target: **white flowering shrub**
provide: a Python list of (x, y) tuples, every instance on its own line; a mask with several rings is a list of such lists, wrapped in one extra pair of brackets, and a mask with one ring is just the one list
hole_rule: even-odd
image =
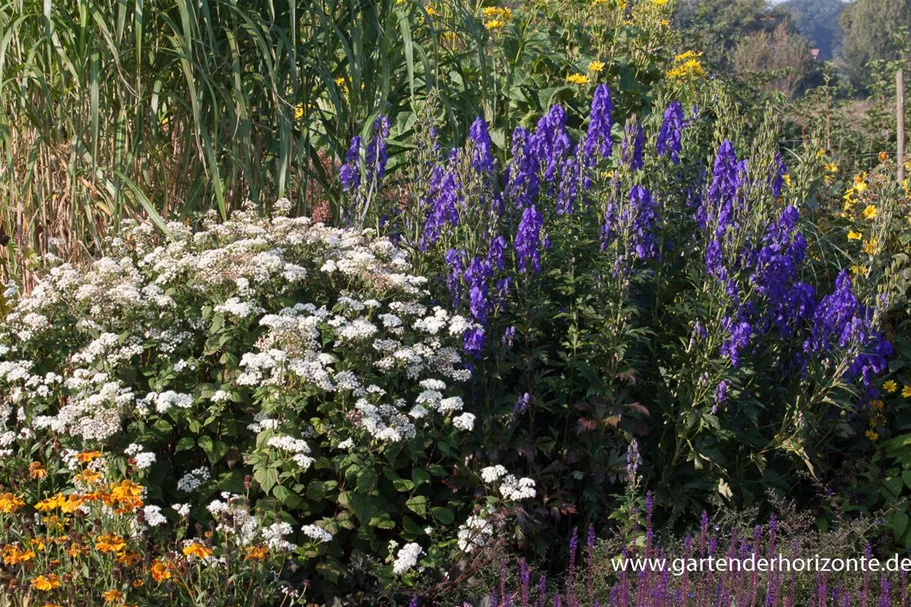
[[(117, 460), (148, 486), (149, 519), (190, 517), (204, 523), (213, 518), (239, 537), (256, 532), (273, 550), (294, 550), (317, 565), (324, 580), (333, 585), (353, 552), (368, 554), (389, 577), (419, 568), (419, 559), (457, 550), (459, 525), (484, 529), (478, 517), (470, 517), (482, 479), (467, 467), (466, 449), (477, 414), (465, 410), (458, 386), (471, 376), (460, 356), (463, 333), (479, 328), (429, 301), (424, 278), (410, 274), (407, 252), (367, 231), (360, 233), (313, 225), (305, 218), (260, 219), (241, 212), (224, 224), (208, 223), (196, 233), (179, 224), (169, 224), (170, 240), (159, 236), (151, 224), (132, 224), (111, 243), (107, 255), (84, 269), (54, 262), (31, 294), (18, 299), (0, 327), (0, 486), (16, 487), (17, 476), (35, 457), (71, 458), (77, 452), (94, 448)], [(242, 497), (261, 509), (281, 512), (274, 527), (256, 530), (233, 520), (232, 500)], [(503, 473), (493, 478), (504, 500), (534, 496), (534, 482)]]

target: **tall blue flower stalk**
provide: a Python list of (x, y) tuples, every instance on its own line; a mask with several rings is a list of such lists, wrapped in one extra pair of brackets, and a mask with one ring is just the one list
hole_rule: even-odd
[(679, 155), (682, 149), (682, 133), (684, 126), (684, 112), (681, 104), (675, 101), (669, 104), (665, 112), (663, 122), (659, 134), (657, 142), (657, 154), (662, 157), (669, 154), (674, 165), (679, 164), (680, 159)]

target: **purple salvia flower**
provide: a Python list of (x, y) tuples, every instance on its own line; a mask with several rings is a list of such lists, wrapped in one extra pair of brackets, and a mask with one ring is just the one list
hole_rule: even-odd
[(469, 138), (474, 144), (472, 164), (473, 168), (479, 172), (492, 172), (494, 169), (494, 162), (492, 152), (492, 143), (487, 124), (481, 117), (477, 117), (469, 131)]
[(574, 157), (570, 156), (561, 163), (561, 178), (557, 194), (556, 211), (558, 215), (570, 215), (573, 211), (573, 205), (577, 195), (580, 181), (580, 166)]
[(539, 167), (543, 167), (543, 180), (554, 186), (563, 159), (573, 146), (566, 129), (566, 113), (560, 105), (553, 105), (547, 114), (540, 119), (534, 134), (530, 138), (530, 146), (533, 156)]
[(454, 306), (458, 307), (461, 301), (462, 291), (462, 276), (465, 270), (465, 260), (467, 256), (465, 250), (451, 248), (445, 253), (444, 258), (449, 270), (446, 282)]
[(530, 403), (530, 394), (526, 392), (518, 398), (512, 412), (514, 417), (523, 414), (527, 409)]
[(635, 438), (632, 438), (629, 443), (627, 457), (627, 469), (628, 477), (631, 481), (635, 477), (641, 463), (641, 459), (638, 448), (638, 444)]
[(613, 105), (610, 91), (608, 85), (602, 84), (596, 88), (591, 107), (588, 129), (584, 140), (583, 153), (589, 167), (593, 162), (596, 150), (601, 158), (607, 158), (611, 156), (613, 148), (613, 141), (611, 135), (613, 124), (612, 114)]
[(511, 325), (505, 329), (503, 337), (501, 341), (504, 348), (509, 349), (513, 347), (515, 341), (517, 330), (515, 326)]
[(465, 331), (463, 334), (463, 348), (465, 352), (479, 358), (483, 350), (485, 341), (483, 328), (475, 327)]
[(629, 167), (631, 171), (636, 171), (641, 169), (644, 165), (643, 155), (644, 139), (644, 134), (642, 126), (638, 118), (634, 117), (628, 121), (624, 130), (624, 137), (621, 144), (621, 161)]
[(529, 268), (533, 268), (535, 273), (540, 272), (540, 254), (539, 247), (541, 230), (543, 226), (543, 218), (533, 204), (524, 210), (517, 232), (514, 245), (519, 260), (518, 267), (521, 272), (526, 272)]
[(360, 182), (360, 153), (361, 139), (358, 135), (352, 138), (350, 146), (346, 154), (344, 163), (341, 167), (339, 176), (342, 187), (345, 192), (349, 192), (358, 189)]
[(657, 154), (662, 157), (669, 154), (674, 164), (679, 164), (680, 161), (679, 154), (682, 149), (682, 135), (684, 115), (682, 107), (680, 103), (675, 101), (670, 104), (665, 112), (663, 122), (659, 134), (657, 144)]
[(378, 116), (374, 122), (373, 131), (373, 136), (366, 149), (366, 171), (369, 181), (379, 182), (385, 175), (386, 164), (388, 160), (387, 140), (389, 136), (389, 119), (385, 116)]
[(486, 261), (490, 268), (502, 271), (504, 267), (504, 257), (505, 251), (508, 246), (506, 239), (502, 236), (497, 235), (490, 240)]
[(520, 560), (519, 569), (520, 586), (521, 606), (524, 607), (529, 607), (530, 587), (530, 570), (524, 558)]
[(505, 180), (505, 188), (507, 195), (513, 199), (517, 208), (522, 209), (530, 205), (536, 200), (539, 190), (539, 184), (538, 171), (540, 167), (532, 147), (531, 136), (528, 131), (518, 126), (514, 131), (512, 137), (512, 158), (506, 169)]
[(777, 153), (775, 159), (775, 165), (773, 168), (773, 176), (771, 185), (773, 196), (776, 200), (781, 197), (784, 181), (784, 177), (788, 172), (787, 166), (786, 166), (780, 153)]

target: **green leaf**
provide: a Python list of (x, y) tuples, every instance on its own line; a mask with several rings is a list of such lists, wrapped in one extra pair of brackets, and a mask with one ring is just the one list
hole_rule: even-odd
[(431, 478), (427, 471), (419, 468), (412, 469), (412, 478), (415, 487), (418, 487), (425, 483), (429, 482)]
[(406, 506), (413, 512), (423, 518), (425, 518), (427, 514), (427, 497), (420, 495), (408, 499), (406, 502)]
[(255, 480), (261, 485), (263, 492), (270, 493), (272, 489), (276, 484), (278, 479), (278, 471), (274, 468), (260, 468), (262, 469), (255, 470), (253, 475)]
[(381, 512), (371, 517), (368, 524), (373, 527), (384, 529), (391, 529), (395, 528), (395, 523), (390, 516), (388, 512)]
[(189, 450), (195, 447), (196, 443), (192, 437), (182, 437), (176, 444), (174, 452), (179, 453), (183, 451)]
[(454, 522), (455, 518), (453, 511), (445, 507), (433, 507), (431, 510), (433, 516), (443, 525), (450, 525)]
[(890, 493), (893, 498), (898, 498), (900, 495), (904, 484), (901, 478), (895, 477), (888, 477), (883, 480), (883, 485), (885, 489)]
[(398, 478), (400, 479), (393, 480), (393, 485), (397, 491), (402, 492), (408, 492), (414, 490), (415, 484), (412, 480)]

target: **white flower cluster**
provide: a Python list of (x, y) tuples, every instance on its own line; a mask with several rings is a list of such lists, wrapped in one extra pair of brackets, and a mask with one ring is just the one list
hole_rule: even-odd
[(211, 478), (211, 474), (207, 468), (201, 467), (186, 474), (178, 481), (177, 486), (178, 490), (188, 493), (192, 493)]
[(333, 537), (329, 532), (316, 525), (310, 524), (302, 527), (302, 532), (310, 539), (318, 543), (327, 543), (332, 541)]
[(135, 467), (140, 470), (148, 468), (156, 461), (156, 453), (144, 451), (142, 446), (134, 443), (132, 443), (125, 449), (124, 453), (135, 460)]
[(467, 553), (471, 553), (484, 547), (489, 539), (493, 536), (494, 529), (492, 524), (485, 518), (472, 515), (460, 527), (457, 533), (458, 544), (460, 551)]
[(424, 552), (420, 545), (416, 543), (407, 543), (397, 553), (393, 563), (393, 573), (396, 575), (402, 575), (416, 566), (419, 558)]
[(534, 480), (526, 477), (517, 479), (514, 475), (508, 473), (507, 469), (501, 465), (487, 467), (482, 469), (480, 473), (482, 480), (485, 484), (492, 484), (500, 480), (499, 492), (504, 499), (512, 501), (518, 501), (524, 499), (534, 498), (536, 495), (536, 485)]

